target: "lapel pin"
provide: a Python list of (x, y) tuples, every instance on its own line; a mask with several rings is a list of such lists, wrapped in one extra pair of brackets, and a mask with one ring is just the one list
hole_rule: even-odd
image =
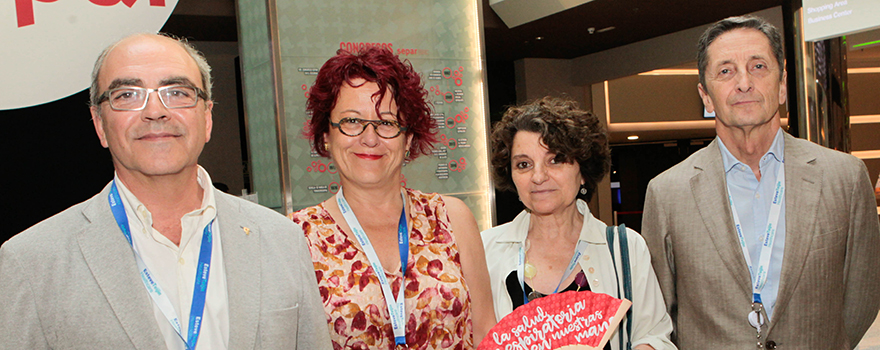
[(249, 235), (250, 233), (250, 229), (247, 227), (242, 227), (243, 230), (246, 235)]

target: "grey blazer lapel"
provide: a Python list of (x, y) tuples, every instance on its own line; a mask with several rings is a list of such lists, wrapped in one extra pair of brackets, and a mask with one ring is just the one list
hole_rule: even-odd
[(242, 213), (239, 205), (232, 201), (219, 191), (215, 191), (215, 197), (218, 209), (217, 218), (220, 229), (221, 242), (226, 273), (229, 311), (229, 349), (255, 348), (256, 338), (259, 323), (261, 300), (261, 234), (259, 226)]
[(814, 163), (816, 156), (809, 153), (808, 149), (802, 146), (803, 140), (799, 140), (785, 132), (785, 151), (786, 191), (785, 196), (786, 234), (781, 278), (774, 314), (774, 319), (780, 319), (798, 284), (809, 250), (814, 225), (816, 220), (823, 179), (823, 170)]
[(747, 295), (751, 295), (750, 285), (751, 279), (738, 242), (736, 235), (733, 231), (734, 225), (731, 215), (731, 210), (727, 199), (726, 180), (719, 146), (717, 140), (707, 146), (703, 155), (694, 165), (696, 173), (690, 180), (692, 192), (698, 210), (707, 230), (706, 234), (711, 238), (716, 248), (716, 251), (734, 279), (734, 283)]
[(166, 347), (153, 313), (152, 302), (141, 281), (134, 256), (131, 248), (113, 217), (107, 198), (109, 191), (109, 185), (83, 209), (83, 214), (91, 223), (86, 229), (78, 233), (77, 238), (84, 259), (121, 325), (136, 348), (141, 349), (157, 349)]

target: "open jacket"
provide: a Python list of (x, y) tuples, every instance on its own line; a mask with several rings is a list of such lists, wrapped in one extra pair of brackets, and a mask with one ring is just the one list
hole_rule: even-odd
[[(872, 323), (880, 306), (880, 229), (870, 180), (863, 162), (853, 156), (825, 148), (784, 133), (784, 143), (786, 234), (779, 288), (772, 320), (762, 330), (761, 343), (780, 349), (853, 349)], [(752, 302), (751, 277), (736, 235), (726, 189), (726, 182), (718, 140), (653, 179), (648, 186), (642, 230), (653, 257), (653, 263), (670, 314), (676, 325), (674, 340), (681, 349), (735, 349), (756, 348), (756, 330), (747, 321)]]
[[(101, 193), (54, 216), (13, 237), (0, 250), (0, 349), (161, 349), (166, 347), (155, 317), (151, 300), (141, 280), (132, 250), (112, 215), (107, 198), (110, 188), (109, 184)], [(266, 208), (214, 190), (227, 281), (229, 317), (228, 349), (329, 349), (329, 336), (310, 258), (301, 229), (279, 214)]]

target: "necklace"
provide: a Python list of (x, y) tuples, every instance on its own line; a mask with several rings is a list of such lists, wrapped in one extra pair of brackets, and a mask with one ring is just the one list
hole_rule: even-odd
[[(524, 277), (529, 279), (534, 278), (537, 274), (537, 268), (527, 260), (525, 261), (524, 270)], [(527, 253), (530, 248), (530, 240), (526, 238), (525, 245), (525, 253), (526, 251)]]
[(533, 265), (527, 261), (525, 264), (524, 275), (525, 278), (529, 278), (530, 279), (534, 278), (537, 274), (537, 268)]
[[(534, 278), (537, 274), (537, 268), (526, 260), (523, 271), (523, 276), (530, 279)], [(527, 301), (532, 301), (539, 298), (545, 296), (545, 295), (533, 289), (527, 294)], [(530, 249), (530, 240), (527, 238), (524, 245), (525, 247), (525, 253)], [(523, 290), (525, 287), (525, 283), (523, 283)]]
[[(532, 264), (528, 263), (525, 259), (526, 252), (530, 249), (530, 240), (527, 238), (520, 250), (519, 268), (521, 275), (521, 287), (523, 288), (524, 298), (526, 302), (545, 296), (545, 294), (538, 292), (534, 289), (526, 295), (525, 290), (525, 278), (532, 278), (536, 276), (538, 271), (536, 267)], [(583, 254), (587, 246), (586, 242), (579, 240), (576, 247), (575, 252), (562, 276), (562, 278), (553, 293), (556, 293), (565, 279), (575, 268), (579, 259)], [(580, 271), (576, 277), (575, 281), (578, 286), (578, 291), (585, 283), (586, 279), (583, 271)]]
[[(532, 264), (526, 261), (524, 265), (523, 274), (524, 277), (530, 279), (534, 278), (537, 274), (537, 268)], [(527, 298), (528, 301), (532, 301), (536, 299), (545, 296), (533, 289), (532, 291), (528, 293)], [(530, 245), (530, 240), (526, 239), (525, 244), (525, 252), (528, 252)]]

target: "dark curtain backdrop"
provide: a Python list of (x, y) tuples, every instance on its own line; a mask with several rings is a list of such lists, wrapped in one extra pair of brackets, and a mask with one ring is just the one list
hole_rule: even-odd
[(10, 237), (74, 204), (84, 201), (99, 192), (113, 177), (113, 168), (109, 152), (101, 146), (95, 133), (88, 108), (88, 91), (83, 91), (66, 98), (38, 106), (13, 110), (0, 111), (0, 122), (5, 126), (0, 148), (3, 155), (3, 193), (4, 203), (2, 213), (6, 223), (0, 232), (0, 240), (5, 241)]

